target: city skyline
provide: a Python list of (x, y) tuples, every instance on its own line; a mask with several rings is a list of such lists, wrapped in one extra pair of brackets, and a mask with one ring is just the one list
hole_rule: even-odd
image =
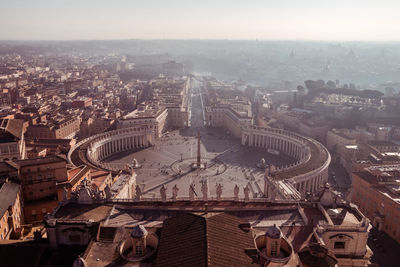
[(400, 13), (400, 1), (388, 0), (247, 0), (164, 1), (160, 0), (0, 0), (0, 267), (21, 266), (142, 266), (273, 267), (277, 266), (388, 267), (397, 266), (400, 250)]
[(180, 0), (166, 1), (153, 0), (149, 1), (83, 1), (55, 1), (42, 0), (33, 2), (24, 0), (11, 2), (2, 0), (0, 4), (0, 40), (79, 40), (110, 39), (226, 39), (237, 40), (241, 39), (252, 40), (308, 40), (331, 41), (399, 41), (400, 24), (396, 14), (400, 9), (400, 3), (391, 0), (379, 1), (354, 1), (348, 2), (340, 0), (333, 3), (311, 0), (298, 2), (286, 0), (282, 1), (203, 1), (194, 3)]

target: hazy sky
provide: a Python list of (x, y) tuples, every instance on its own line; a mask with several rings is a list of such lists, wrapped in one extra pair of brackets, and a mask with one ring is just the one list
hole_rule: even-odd
[(0, 39), (6, 40), (23, 39), (43, 40), (78, 39), (130, 39), (134, 38), (151, 39), (276, 39), (329, 40), (400, 40), (400, 0), (195, 0), (53, 0), (0, 0)]

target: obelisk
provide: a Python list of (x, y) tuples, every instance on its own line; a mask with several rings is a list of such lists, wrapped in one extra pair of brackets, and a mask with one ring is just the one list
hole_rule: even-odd
[(200, 133), (198, 130), (198, 134), (197, 139), (198, 139), (197, 154), (197, 168), (200, 168), (201, 166), (201, 160), (200, 145)]

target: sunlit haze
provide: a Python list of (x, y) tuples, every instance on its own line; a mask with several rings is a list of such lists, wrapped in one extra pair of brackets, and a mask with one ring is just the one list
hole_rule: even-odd
[(373, 1), (369, 0), (335, 1), (307, 0), (300, 1), (288, 0), (252, 0), (248, 1), (226, 0), (213, 1), (209, 0), (197, 1), (172, 0), (166, 1), (156, 0), (116, 1), (95, 0), (80, 1), (52, 0), (43, 0), (33, 1), (29, 0), (11, 1), (0, 0), (0, 40), (50, 40), (93, 39), (251, 39), (268, 40), (272, 39), (287, 40), (368, 40), (383, 41), (400, 39), (400, 23), (399, 19), (400, 1), (391, 0)]

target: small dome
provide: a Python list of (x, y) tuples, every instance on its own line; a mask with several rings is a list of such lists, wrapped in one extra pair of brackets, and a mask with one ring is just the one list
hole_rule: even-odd
[(280, 237), (281, 233), (281, 231), (275, 226), (277, 225), (273, 225), (273, 226), (268, 227), (266, 232), (266, 236), (268, 236), (268, 237), (276, 239)]
[(148, 232), (147, 231), (143, 225), (138, 225), (133, 228), (131, 233), (131, 237), (136, 238), (141, 238), (147, 235)]

